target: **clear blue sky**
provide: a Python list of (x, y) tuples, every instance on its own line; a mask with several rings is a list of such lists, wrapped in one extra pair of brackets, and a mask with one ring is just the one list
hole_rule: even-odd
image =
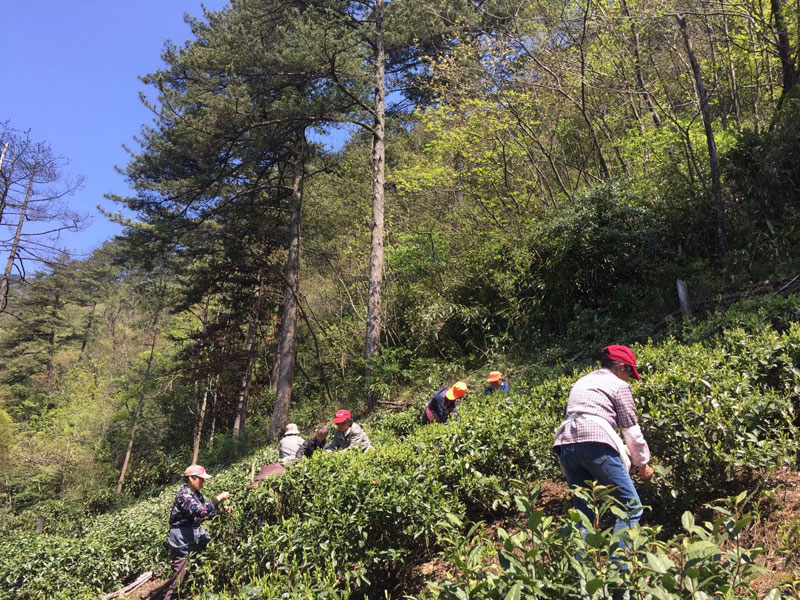
[(61, 242), (76, 254), (89, 253), (121, 230), (96, 211), (97, 204), (115, 212), (119, 207), (102, 196), (107, 193), (127, 194), (126, 182), (115, 170), (115, 165), (124, 166), (128, 160), (122, 145), (132, 146), (141, 125), (151, 121), (152, 115), (139, 101), (138, 92), (145, 89), (137, 77), (158, 69), (162, 64), (160, 54), (166, 39), (180, 43), (190, 38), (190, 30), (183, 20), (183, 13), (200, 16), (202, 4), (214, 11), (227, 5), (227, 0), (79, 0), (71, 2), (60, 0), (22, 0), (4, 3), (0, 14), (3, 24), (0, 39), (3, 85), (0, 89), (0, 121), (9, 120), (16, 129), (31, 130), (32, 139), (49, 143), (55, 152), (70, 160), (66, 172), (72, 176), (83, 175), (87, 183), (68, 201), (74, 210), (91, 215), (92, 223), (82, 232), (65, 234)]

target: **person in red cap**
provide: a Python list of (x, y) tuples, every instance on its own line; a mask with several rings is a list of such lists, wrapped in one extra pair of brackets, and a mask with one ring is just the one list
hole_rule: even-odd
[(324, 448), (329, 451), (340, 449), (346, 450), (352, 448), (359, 448), (364, 452), (369, 451), (374, 449), (369, 439), (366, 434), (360, 426), (354, 422), (349, 411), (345, 409), (341, 409), (336, 412), (333, 421), (337, 428), (332, 441)]
[(421, 422), (423, 426), (429, 423), (445, 423), (451, 416), (457, 416), (456, 401), (464, 396), (469, 390), (468, 385), (461, 380), (450, 386), (443, 388), (436, 393), (426, 406), (423, 412)]
[(189, 554), (204, 550), (211, 539), (201, 523), (214, 517), (221, 512), (228, 512), (222, 504), (231, 496), (228, 492), (222, 492), (210, 501), (206, 502), (201, 491), (205, 481), (211, 477), (201, 465), (191, 465), (183, 472), (184, 484), (178, 491), (171, 510), (169, 521), (168, 543), (170, 548), (172, 574), (165, 586), (164, 600), (171, 600), (177, 597), (178, 587), (185, 577)]
[[(570, 487), (583, 486), (588, 481), (596, 481), (601, 484), (615, 487), (614, 496), (628, 511), (627, 519), (617, 519), (614, 531), (619, 534), (623, 529), (638, 523), (642, 513), (641, 503), (629, 473), (631, 462), (637, 466), (639, 476), (646, 480), (653, 476), (653, 469), (649, 466), (650, 456), (648, 445), (638, 424), (629, 379), (640, 380), (634, 353), (628, 346), (610, 345), (602, 351), (601, 368), (582, 377), (572, 386), (567, 403), (566, 418), (556, 431), (553, 446), (558, 455), (561, 468)], [(593, 521), (594, 515), (584, 501), (573, 495), (574, 506)], [(627, 544), (623, 535), (618, 537), (620, 545)], [(625, 441), (616, 433), (617, 428), (622, 432)]]
[(488, 395), (497, 392), (507, 392), (511, 389), (509, 383), (504, 380), (503, 374), (499, 371), (491, 371), (486, 380), (490, 385), (485, 388), (484, 395)]

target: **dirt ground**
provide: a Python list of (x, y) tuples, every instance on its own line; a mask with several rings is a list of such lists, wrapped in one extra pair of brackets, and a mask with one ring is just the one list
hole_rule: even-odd
[(800, 598), (800, 473), (787, 469), (782, 469), (774, 474), (774, 498), (764, 503), (762, 519), (750, 528), (748, 545), (758, 545), (764, 548), (765, 553), (756, 560), (758, 564), (766, 568), (767, 572), (757, 577), (754, 583), (760, 595), (764, 595), (771, 589), (779, 585), (794, 583), (794, 591)]

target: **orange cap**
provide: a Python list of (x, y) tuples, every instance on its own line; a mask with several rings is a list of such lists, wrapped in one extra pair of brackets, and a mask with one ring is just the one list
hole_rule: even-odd
[(468, 385), (462, 381), (458, 381), (449, 388), (445, 394), (446, 398), (449, 400), (454, 401), (464, 396), (468, 389)]
[(499, 371), (491, 371), (488, 376), (487, 381), (488, 383), (499, 381), (503, 379), (503, 374)]

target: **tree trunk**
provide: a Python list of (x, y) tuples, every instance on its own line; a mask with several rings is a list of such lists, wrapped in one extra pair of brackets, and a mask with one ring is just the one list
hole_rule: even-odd
[(589, 7), (587, 2), (584, 13), (582, 34), (579, 46), (580, 52), (580, 56), (581, 96), (579, 108), (585, 122), (598, 158), (603, 181), (607, 181), (610, 177), (610, 172), (606, 161), (593, 124), (588, 114), (586, 94), (586, 61), (585, 46), (587, 34), (587, 30)]
[(771, 8), (776, 30), (778, 55), (781, 61), (782, 79), (782, 87), (781, 94), (778, 101), (777, 108), (780, 109), (784, 100), (789, 92), (798, 84), (798, 74), (795, 69), (795, 61), (792, 55), (787, 27), (783, 12), (783, 7), (780, 0), (770, 0), (771, 4)]
[[(722, 18), (728, 63), (728, 67), (730, 79), (730, 92), (734, 113), (737, 123), (741, 121), (741, 107), (739, 95), (737, 73), (733, 55), (731, 40), (727, 16), (723, 14)], [(720, 0), (723, 7), (724, 7), (724, 0)]]
[(691, 39), (689, 35), (686, 20), (680, 13), (676, 13), (675, 17), (681, 30), (695, 80), (705, 132), (709, 155), (709, 159), (712, 183), (712, 193), (716, 216), (717, 243), (719, 256), (723, 258), (726, 248), (724, 210), (722, 197), (718, 157), (707, 98), (707, 93), (704, 85), (701, 71), (695, 55)]
[[(374, 13), (376, 26), (374, 118), (372, 157), (372, 210), (371, 243), (365, 348), (365, 375), (368, 386), (373, 374), (370, 363), (371, 359), (379, 353), (381, 321), (381, 291), (384, 256), (384, 195), (385, 173), (385, 62), (383, 20), (384, 0), (376, 0)], [(369, 408), (375, 408), (378, 398), (370, 391), (367, 399)]]
[(297, 302), (298, 295), (302, 230), (303, 191), (306, 145), (305, 132), (301, 130), (295, 153), (293, 165), (292, 204), (291, 210), (292, 216), (288, 254), (284, 280), (284, 303), (278, 352), (279, 372), (275, 401), (268, 441), (273, 442), (278, 439), (288, 418), (295, 367), (295, 351), (298, 307)]
[(157, 325), (159, 313), (157, 313), (154, 318), (152, 328), (152, 340), (143, 382), (142, 382), (140, 395), (131, 430), (129, 441), (116, 491), (118, 495), (122, 493), (125, 478), (133, 448), (135, 437), (145, 398), (150, 375), (157, 335), (156, 325)]
[(208, 446), (209, 450), (213, 450), (216, 424), (216, 410), (218, 397), (219, 383), (219, 374), (215, 378), (213, 391), (211, 396), (212, 398), (212, 403), (210, 408), (211, 416), (211, 421), (209, 431)]
[(202, 433), (202, 427), (205, 416), (209, 391), (210, 382), (207, 380), (201, 402), (196, 413), (195, 427), (193, 433), (193, 451), (191, 464), (197, 464)]
[(655, 126), (660, 128), (662, 124), (659, 116), (654, 106), (649, 92), (646, 87), (642, 73), (642, 68), (640, 54), (640, 39), (638, 29), (634, 20), (631, 16), (626, 0), (622, 0), (621, 5), (625, 17), (629, 20), (630, 28), (633, 38), (634, 43), (633, 47), (634, 55), (634, 71), (637, 87), (640, 95), (645, 102), (647, 109)]
[(3, 277), (0, 280), (0, 316), (4, 312), (7, 306), (8, 294), (11, 274), (16, 257), (20, 239), (29, 201), (32, 191), (36, 169), (36, 164), (32, 169), (23, 203), (21, 209), (18, 223), (13, 240)]
[(88, 339), (94, 319), (97, 303), (93, 301), (91, 310), (87, 320), (86, 326), (84, 332), (82, 339), (81, 346), (79, 353), (78, 362), (82, 360), (86, 347), (88, 343)]
[(255, 342), (258, 325), (259, 302), (261, 291), (260, 279), (259, 284), (255, 297), (249, 321), (245, 350), (246, 356), (246, 365), (240, 381), (237, 411), (233, 427), (233, 437), (239, 437), (244, 430), (251, 377), (256, 353), (256, 346)]

